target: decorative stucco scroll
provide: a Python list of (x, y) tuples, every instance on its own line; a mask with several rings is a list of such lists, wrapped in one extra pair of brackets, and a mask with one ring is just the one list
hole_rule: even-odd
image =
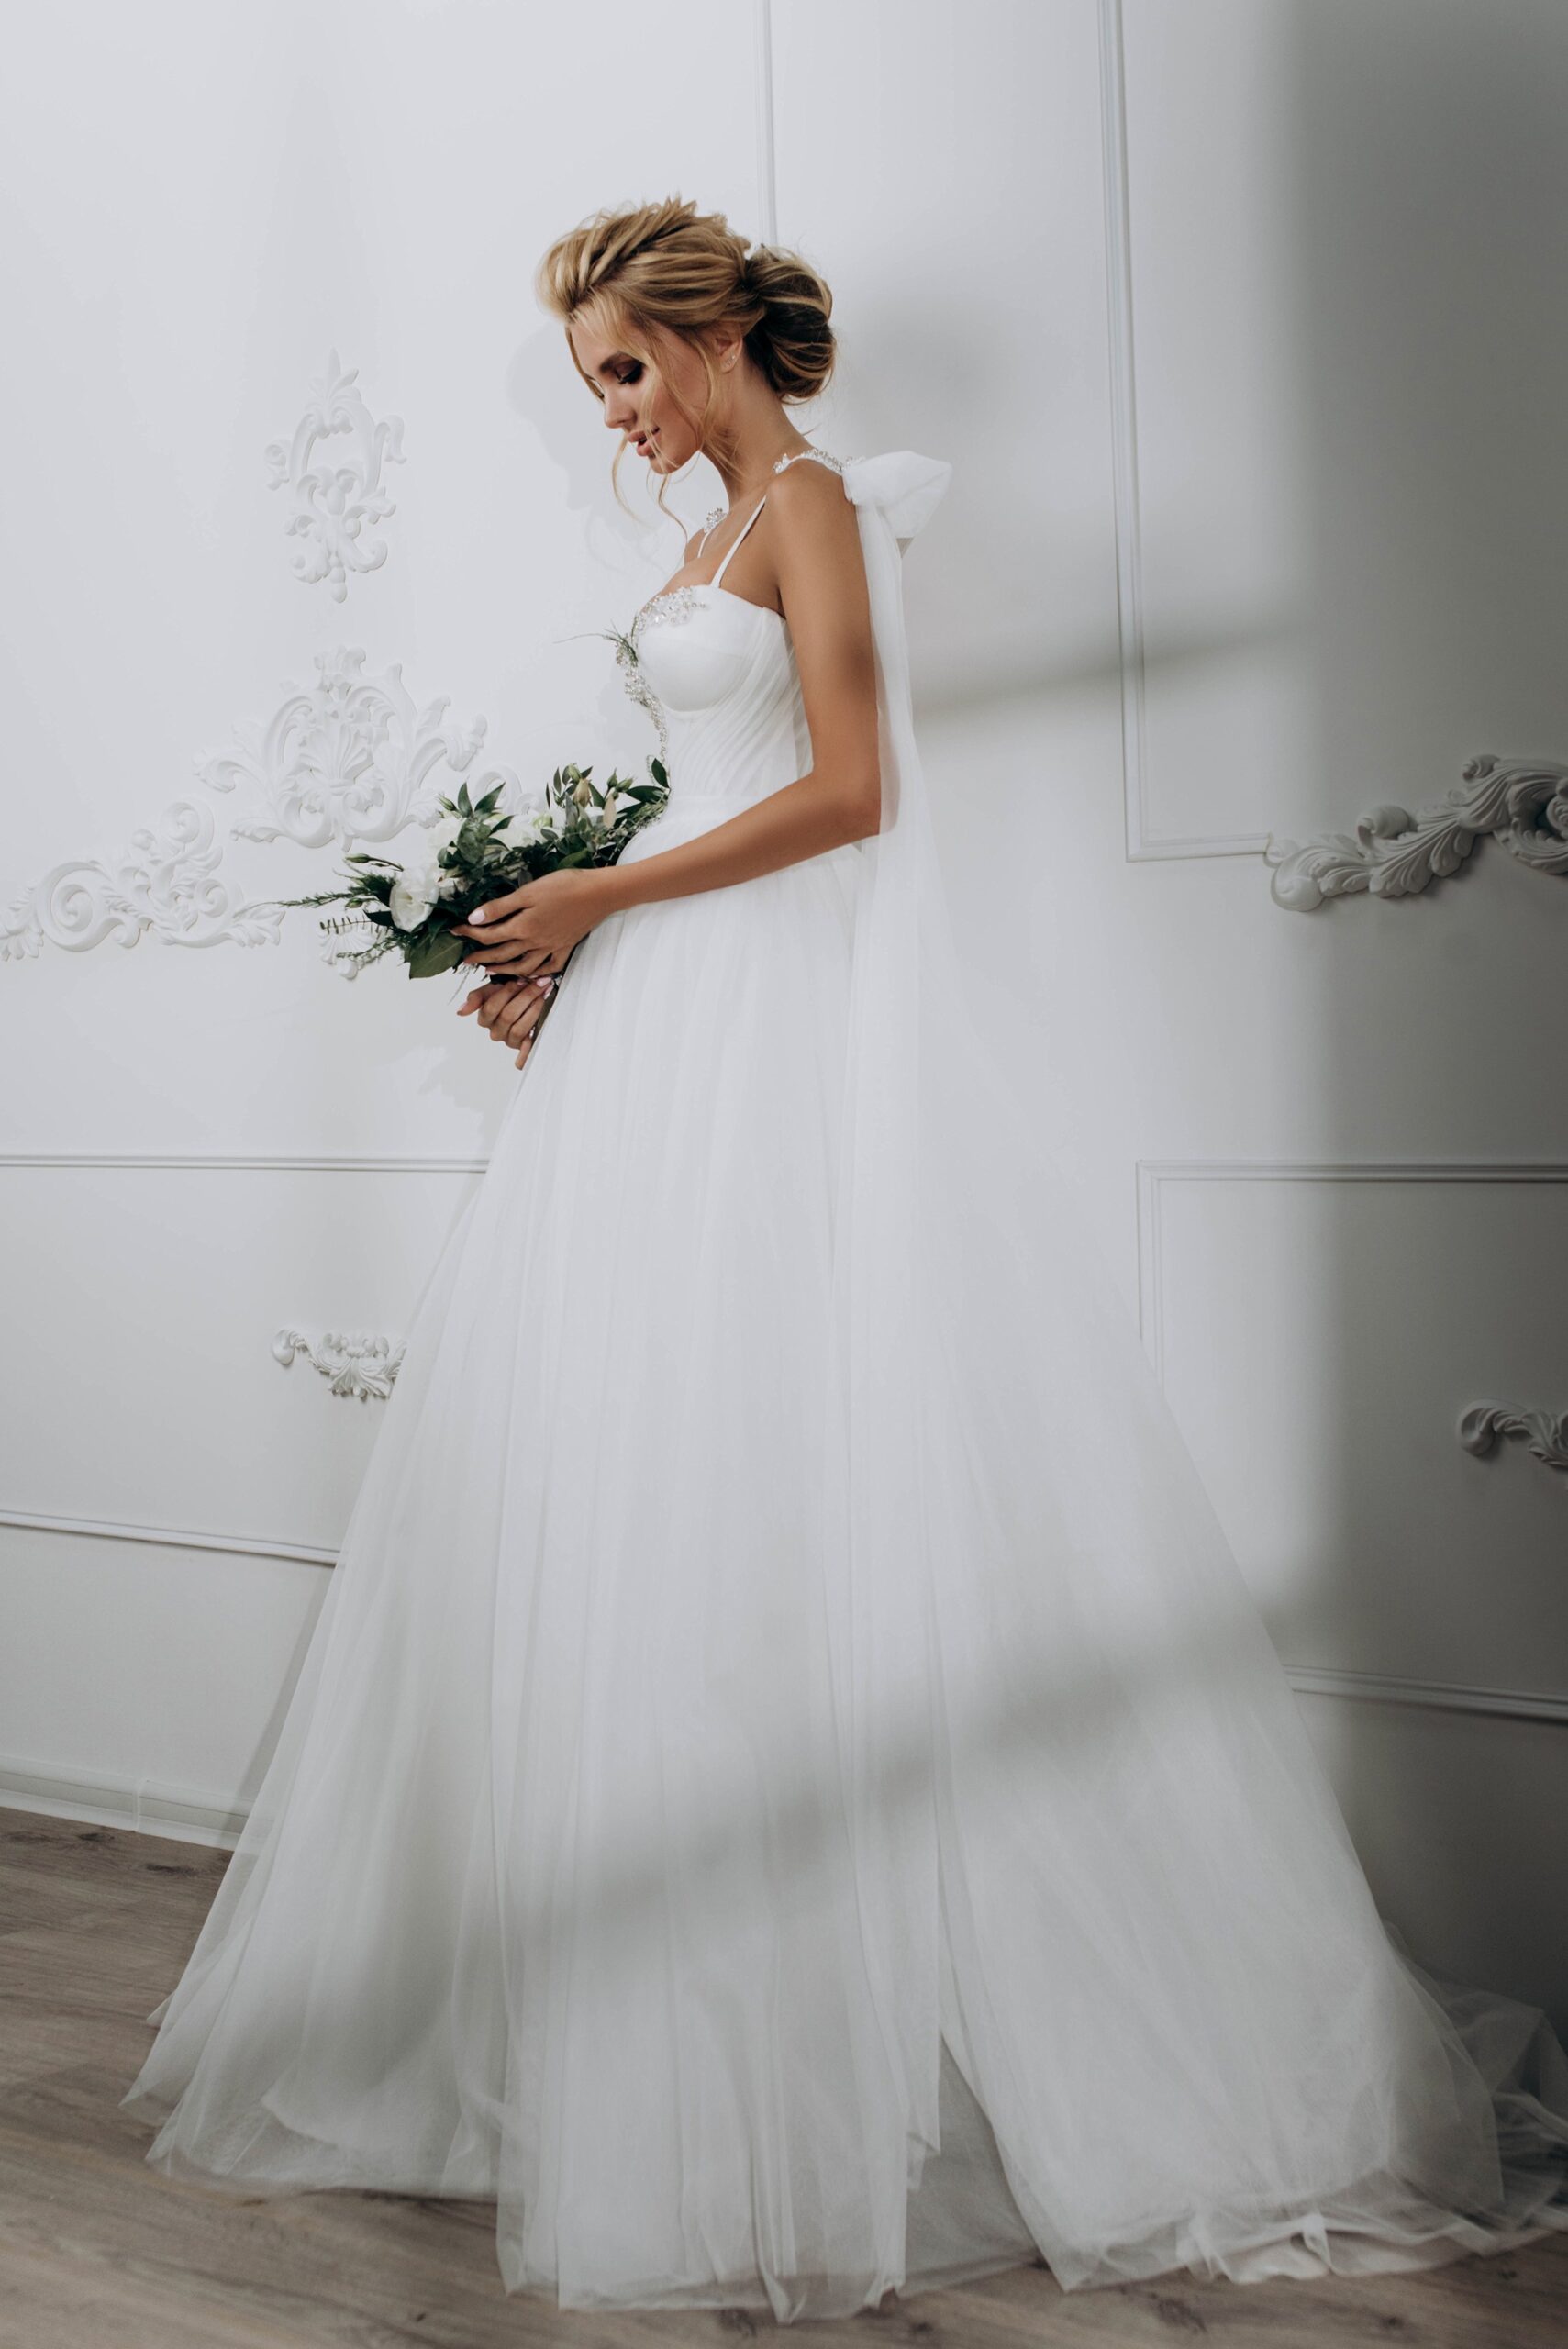
[[(445, 720), (450, 696), (439, 696), (419, 709), (404, 684), (399, 662), (366, 676), (362, 647), (340, 646), (316, 657), (319, 682), (309, 690), (291, 689), (267, 721), (245, 720), (235, 728), (234, 749), (196, 757), (195, 774), (209, 788), (223, 793), (243, 785), (265, 810), (258, 819), (234, 825), (231, 836), (266, 842), (286, 838), (310, 848), (387, 841), (411, 821), (433, 820), (439, 794), (431, 779), (439, 767), (463, 774), (484, 741), (488, 721), (481, 715), (465, 728)], [(506, 780), (505, 771), (484, 780)]]
[(131, 947), (149, 931), (164, 943), (191, 947), (277, 943), (282, 916), (280, 907), (245, 905), (217, 873), (223, 848), (215, 839), (214, 812), (205, 802), (183, 800), (172, 803), (157, 826), (137, 829), (126, 849), (99, 860), (66, 860), (11, 901), (0, 918), (0, 960), (37, 955), (45, 941), (70, 951), (85, 951), (111, 938), (121, 946)]
[(1483, 1403), (1467, 1408), (1459, 1423), (1459, 1438), (1466, 1449), (1480, 1457), (1489, 1453), (1500, 1438), (1524, 1439), (1531, 1454), (1550, 1468), (1568, 1473), (1568, 1412), (1554, 1415), (1545, 1410), (1518, 1411), (1497, 1404)]
[(373, 1397), (384, 1400), (389, 1394), (404, 1358), (406, 1341), (395, 1342), (385, 1336), (325, 1332), (314, 1341), (294, 1328), (278, 1330), (271, 1347), (275, 1359), (286, 1369), (298, 1355), (309, 1361), (330, 1384), (332, 1394), (363, 1400)]
[[(272, 440), (264, 451), (272, 488), (287, 487), (293, 502), (284, 535), (305, 540), (293, 558), (293, 570), (305, 584), (327, 584), (328, 594), (339, 604), (346, 599), (348, 574), (371, 573), (384, 565), (388, 551), (385, 539), (361, 540), (361, 532), (397, 510), (380, 483), (383, 463), (403, 462), (401, 417), (373, 418), (356, 383), (358, 368), (343, 370), (336, 349), (329, 351), (326, 375), (312, 386), (315, 395), (288, 438)], [(347, 435), (350, 442), (342, 462), (328, 465), (313, 462), (319, 443)]]
[(1494, 754), (1480, 754), (1462, 771), (1468, 789), (1456, 791), (1416, 817), (1394, 804), (1378, 806), (1359, 819), (1353, 835), (1335, 834), (1300, 844), (1269, 835), (1262, 854), (1273, 870), (1272, 895), (1287, 910), (1315, 910), (1329, 897), (1362, 893), (1391, 898), (1422, 892), (1433, 879), (1450, 877), (1462, 869), (1479, 838), (1488, 834), (1519, 861), (1543, 873), (1568, 876), (1568, 766), (1550, 762), (1499, 762)]
[[(340, 646), (316, 657), (318, 681), (312, 688), (290, 687), (270, 718), (240, 720), (227, 750), (196, 755), (196, 778), (214, 793), (242, 793), (258, 812), (230, 827), (230, 837), (265, 842), (286, 839), (310, 848), (385, 842), (412, 823), (433, 823), (451, 776), (468, 774), (488, 734), (483, 715), (464, 725), (447, 719), (450, 696), (439, 696), (420, 707), (406, 689), (397, 662), (367, 676), (363, 647)], [(37, 954), (44, 943), (83, 952), (111, 939), (128, 947), (149, 933), (162, 943), (188, 946), (278, 943), (283, 913), (274, 903), (250, 903), (218, 872), (224, 852), (206, 801), (174, 801), (157, 826), (139, 829), (127, 848), (102, 859), (69, 859), (16, 897), (0, 916), (0, 960)], [(495, 785), (516, 794), (520, 785), (513, 769), (495, 765), (469, 779), (475, 797)]]

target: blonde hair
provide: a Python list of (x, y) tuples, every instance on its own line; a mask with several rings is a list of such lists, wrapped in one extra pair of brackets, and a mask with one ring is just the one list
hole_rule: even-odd
[[(619, 340), (646, 366), (702, 446), (724, 448), (724, 433), (712, 422), (718, 376), (704, 330), (725, 325), (740, 330), (748, 352), (780, 401), (795, 405), (818, 395), (832, 374), (836, 352), (830, 290), (819, 273), (797, 254), (781, 247), (753, 246), (730, 228), (723, 213), (702, 214), (677, 195), (650, 205), (597, 212), (555, 240), (539, 263), (534, 288), (543, 309), (563, 320), (573, 362), (596, 393), (599, 388), (577, 360), (569, 330), (579, 318)], [(673, 335), (686, 340), (702, 358), (707, 378), (707, 398), (700, 413), (686, 406), (658, 364), (658, 339)], [(610, 475), (617, 495), (623, 443), (617, 451)]]

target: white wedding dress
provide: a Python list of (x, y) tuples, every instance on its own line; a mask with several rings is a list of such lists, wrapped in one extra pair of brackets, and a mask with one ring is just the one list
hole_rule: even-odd
[[(634, 907), (598, 925), (575, 953), (473, 1193), (429, 1275), (339, 1560), (254, 1806), (126, 2105), (160, 2123), (146, 2158), (170, 2174), (250, 2195), (335, 2187), (494, 2199), (503, 2282), (576, 2307), (731, 2304), (813, 2318), (1042, 2256), (1067, 2289), (1187, 2267), (1240, 2280), (1431, 2264), (1568, 2225), (1568, 2060), (1539, 2009), (1422, 1973), (1379, 1917), (1296, 1704), (1121, 1303), (955, 1011), (909, 710), (897, 566), (950, 469), (906, 451), (830, 463), (856, 507), (876, 630), (884, 782), (884, 834), (736, 885)], [(811, 754), (788, 625), (714, 578), (645, 606), (621, 652), (667, 747), (672, 799), (626, 853), (651, 857), (796, 779)]]

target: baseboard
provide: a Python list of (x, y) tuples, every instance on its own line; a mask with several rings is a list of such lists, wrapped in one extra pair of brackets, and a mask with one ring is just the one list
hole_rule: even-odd
[(33, 1812), (217, 1848), (233, 1848), (244, 1825), (246, 1808), (200, 1792), (147, 1779), (139, 1780), (101, 1774), (66, 1773), (11, 1756), (0, 1756), (0, 1808)]

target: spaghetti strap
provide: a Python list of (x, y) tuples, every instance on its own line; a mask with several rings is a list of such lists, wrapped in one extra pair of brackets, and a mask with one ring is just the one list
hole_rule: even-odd
[(825, 464), (841, 476), (843, 472), (843, 461), (826, 451), (808, 445), (799, 450), (788, 452), (778, 460), (772, 470), (776, 473), (784, 470), (792, 463), (802, 459), (814, 459)]
[(713, 578), (707, 584), (717, 587), (720, 583), (730, 560), (762, 511), (766, 500), (765, 495), (753, 510), (740, 532), (727, 551)]

